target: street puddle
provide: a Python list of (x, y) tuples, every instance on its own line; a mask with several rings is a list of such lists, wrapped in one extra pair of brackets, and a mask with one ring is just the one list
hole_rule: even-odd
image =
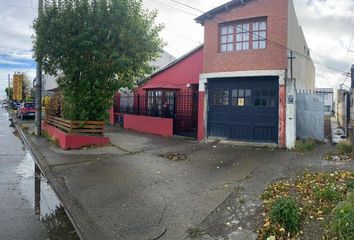
[(18, 165), (16, 170), (19, 180), (19, 189), (26, 200), (30, 203), (33, 208), (34, 212), (46, 227), (48, 231), (49, 239), (60, 239), (75, 240), (79, 239), (64, 209), (61, 205), (60, 201), (42, 173), (35, 163), (35, 162), (28, 150), (24, 148), (25, 154), (23, 161)]
[(57, 207), (60, 207), (60, 202), (56, 195), (49, 184), (48, 184), (46, 178), (40, 173), (39, 169), (35, 170), (35, 163), (32, 157), (29, 152), (25, 149), (25, 156), (23, 161), (17, 167), (16, 171), (20, 179), (19, 183), (20, 183), (19, 187), (23, 195), (29, 202), (35, 211), (36, 214), (42, 219), (47, 215), (53, 213)]

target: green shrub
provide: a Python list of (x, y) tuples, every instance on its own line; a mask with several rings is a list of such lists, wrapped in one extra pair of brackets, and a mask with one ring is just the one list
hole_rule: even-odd
[(326, 187), (322, 189), (318, 188), (315, 188), (314, 192), (316, 200), (325, 200), (333, 202), (337, 202), (341, 200), (342, 199), (342, 195), (337, 191), (336, 190), (334, 186), (326, 186)]
[(336, 149), (337, 147), (337, 152), (340, 154), (344, 155), (344, 154), (348, 155), (349, 154), (353, 154), (354, 150), (352, 146), (348, 143), (346, 141), (342, 141), (338, 143)]
[(329, 230), (330, 230), (330, 234), (336, 237), (340, 240), (350, 240), (354, 239), (354, 204), (346, 201), (347, 202), (342, 202), (333, 210), (332, 215), (332, 219), (331, 224)]
[(296, 205), (296, 203), (294, 199), (289, 197), (284, 197), (276, 200), (271, 207), (270, 216), (270, 218), (272, 222), (280, 224), (284, 229), (292, 234), (296, 234), (299, 230), (300, 226), (301, 216), (299, 208)]
[(306, 152), (313, 151), (316, 147), (316, 141), (312, 139), (308, 139), (304, 140), (299, 140), (296, 142), (295, 149), (298, 152)]
[(349, 191), (354, 190), (354, 180), (350, 179), (352, 180), (348, 180), (346, 183), (346, 186)]

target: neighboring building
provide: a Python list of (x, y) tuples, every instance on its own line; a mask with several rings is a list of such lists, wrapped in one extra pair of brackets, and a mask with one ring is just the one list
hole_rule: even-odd
[(288, 100), (286, 91), (291, 70), (290, 65), (288, 48), (304, 54), (308, 59), (297, 56), (293, 62), (293, 76), (296, 80), (296, 87), (303, 89), (315, 89), (315, 71), (311, 56), (301, 28), (298, 23), (292, 0), (233, 0), (198, 17), (196, 21), (205, 27), (204, 59), (203, 72), (200, 76), (200, 82), (199, 86), (200, 96), (199, 102), (201, 106), (199, 113), (198, 138), (215, 137), (244, 141), (277, 143), (279, 147), (293, 147), (295, 140), (295, 134), (293, 92)]
[(316, 88), (315, 92), (318, 94), (323, 96), (324, 98), (324, 110), (326, 115), (333, 115), (334, 113), (334, 93), (333, 88)]
[[(46, 73), (43, 77), (42, 82), (44, 93), (46, 95), (51, 95), (51, 92), (55, 91), (58, 87), (58, 85), (55, 77), (47, 74)], [(165, 51), (164, 51), (158, 59), (152, 62), (151, 61), (151, 66), (153, 66), (156, 70), (157, 71), (162, 68), (169, 64), (175, 60), (175, 57)]]
[[(198, 140), (209, 138), (217, 138), (251, 142), (270, 143), (283, 147), (294, 147), (296, 136), (296, 89), (315, 90), (315, 70), (303, 32), (297, 20), (292, 0), (234, 0), (220, 6), (198, 17), (196, 21), (204, 26), (204, 46), (195, 50), (153, 75), (150, 81), (137, 91), (135, 95), (144, 93), (148, 95), (146, 115), (152, 116), (151, 111), (155, 103), (162, 108), (164, 100), (168, 99), (169, 92), (176, 94), (186, 88), (198, 90), (198, 99), (195, 103), (198, 107), (198, 114), (194, 116), (198, 119)], [(140, 125), (152, 126), (146, 122), (146, 118), (140, 122), (134, 117), (135, 128), (143, 131)], [(302, 55), (294, 54), (295, 59), (289, 60), (289, 48)], [(135, 114), (141, 114), (134, 103)], [(174, 105), (179, 102), (175, 98)], [(124, 123), (131, 126), (129, 121)]]

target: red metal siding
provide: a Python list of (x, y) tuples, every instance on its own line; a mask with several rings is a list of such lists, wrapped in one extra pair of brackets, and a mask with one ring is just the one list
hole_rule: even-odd
[(196, 51), (179, 62), (167, 69), (153, 76), (143, 87), (147, 87), (157, 85), (166, 82), (172, 83), (172, 84), (181, 88), (181, 90), (186, 89), (188, 84), (199, 84), (199, 76), (202, 71), (203, 67), (203, 48), (201, 48)]

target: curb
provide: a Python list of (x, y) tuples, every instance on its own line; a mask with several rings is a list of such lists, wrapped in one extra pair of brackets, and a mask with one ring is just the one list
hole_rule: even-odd
[(63, 200), (60, 196), (57, 191), (53, 186), (52, 182), (56, 182), (55, 186), (56, 185), (59, 186), (61, 185), (58, 180), (57, 178), (52, 171), (52, 169), (46, 164), (44, 163), (46, 162), (45, 157), (41, 154), (39, 150), (35, 149), (34, 145), (32, 142), (26, 135), (21, 128), (20, 128), (15, 120), (11, 119), (12, 122), (14, 127), (18, 132), (22, 141), (34, 160), (36, 164), (39, 168), (41, 172), (45, 177), (48, 181), (60, 202), (66, 213), (76, 232), (80, 240), (84, 240), (85, 238), (83, 236), (82, 231), (78, 224), (76, 224), (69, 210), (65, 205)]

